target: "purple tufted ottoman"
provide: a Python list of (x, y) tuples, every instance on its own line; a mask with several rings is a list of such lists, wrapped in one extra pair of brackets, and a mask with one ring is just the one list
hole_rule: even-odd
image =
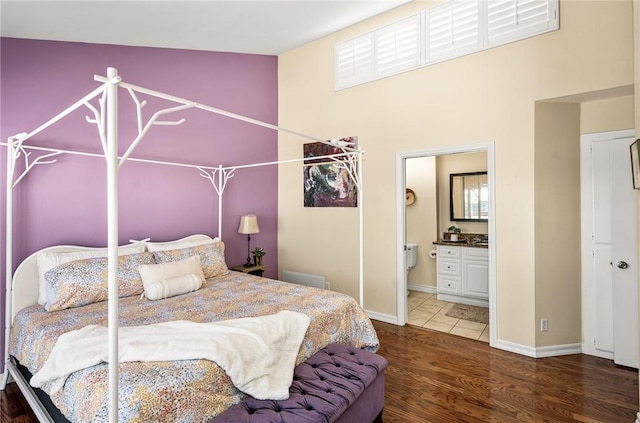
[(384, 371), (388, 364), (387, 360), (376, 354), (343, 344), (331, 344), (318, 352), (295, 368), (292, 386), (289, 391), (291, 396), (286, 400), (259, 400), (249, 397), (212, 419), (210, 423), (252, 423), (256, 422), (265, 423), (371, 423), (381, 415), (384, 404)]

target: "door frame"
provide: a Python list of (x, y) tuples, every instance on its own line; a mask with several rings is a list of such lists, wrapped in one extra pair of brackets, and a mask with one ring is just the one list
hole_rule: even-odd
[(581, 276), (582, 342), (582, 350), (583, 354), (614, 360), (614, 352), (609, 353), (603, 350), (597, 350), (593, 344), (596, 330), (592, 307), (594, 306), (593, 290), (595, 285), (594, 276), (590, 269), (591, 244), (590, 239), (593, 227), (593, 222), (589, 213), (585, 213), (590, 206), (592, 194), (590, 188), (593, 177), (589, 148), (593, 142), (602, 141), (610, 141), (635, 138), (635, 129), (628, 129), (584, 134), (580, 134), (580, 179), (581, 201), (581, 259), (582, 263)]
[(398, 325), (402, 326), (406, 324), (408, 316), (406, 290), (407, 292), (406, 267), (404, 249), (406, 241), (406, 216), (405, 212), (406, 190), (406, 159), (472, 152), (487, 152), (487, 174), (489, 182), (489, 206), (488, 233), (490, 241), (488, 246), (489, 258), (489, 304), (490, 346), (494, 346), (497, 342), (497, 292), (496, 269), (496, 236), (495, 195), (496, 189), (495, 166), (495, 143), (492, 141), (484, 143), (427, 149), (396, 153), (396, 213), (397, 219), (396, 234), (397, 270), (396, 282), (397, 289), (396, 320)]

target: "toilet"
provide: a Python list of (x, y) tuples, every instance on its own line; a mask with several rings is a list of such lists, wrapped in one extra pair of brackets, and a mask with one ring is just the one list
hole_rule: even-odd
[[(417, 251), (418, 245), (415, 243), (406, 243), (405, 253), (406, 271), (406, 279), (408, 284), (408, 276), (411, 269), (414, 268), (417, 262)], [(409, 293), (408, 288), (407, 290), (407, 296)]]
[(406, 243), (405, 256), (406, 267), (407, 273), (416, 265), (417, 261), (417, 250), (418, 246), (417, 243), (410, 243)]

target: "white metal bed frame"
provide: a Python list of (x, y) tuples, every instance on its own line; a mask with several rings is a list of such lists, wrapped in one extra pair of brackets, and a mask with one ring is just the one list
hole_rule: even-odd
[[(118, 206), (118, 169), (128, 160), (149, 163), (186, 167), (198, 169), (201, 176), (209, 179), (218, 195), (218, 237), (222, 235), (222, 196), (227, 183), (237, 169), (304, 161), (304, 158), (253, 164), (231, 167), (216, 167), (134, 158), (130, 157), (132, 152), (153, 125), (180, 125), (186, 120), (170, 121), (159, 120), (160, 116), (192, 108), (199, 109), (326, 144), (336, 146), (336, 144), (237, 114), (170, 95), (123, 82), (116, 68), (109, 67), (106, 77), (94, 75), (94, 81), (103, 82), (100, 86), (33, 131), (9, 137), (7, 145), (6, 216), (6, 292), (5, 341), (4, 345), (5, 369), (0, 382), (0, 389), (5, 389), (11, 368), (8, 351), (9, 335), (15, 313), (27, 305), (34, 303), (32, 290), (17, 286), (13, 277), (13, 189), (35, 165), (54, 163), (54, 157), (60, 154), (70, 154), (105, 158), (107, 163), (108, 283), (109, 290), (108, 299), (109, 357), (118, 357)], [(82, 106), (86, 106), (93, 114), (93, 118), (86, 117), (87, 122), (96, 124), (104, 155), (77, 151), (23, 145), (26, 141)], [(357, 188), (357, 204), (359, 211), (359, 305), (363, 307), (364, 293), (363, 264), (363, 210), (362, 147), (356, 149), (346, 146), (341, 146), (343, 153), (313, 158), (316, 165), (319, 158), (340, 165), (346, 170)], [(118, 87), (128, 91), (136, 105), (138, 134), (122, 157), (118, 157), (117, 112)], [(118, 422), (118, 360), (109, 360), (109, 422)], [(141, 112), (147, 101), (139, 101), (136, 92), (171, 101), (179, 105), (158, 111), (144, 124)], [(12, 374), (40, 421), (51, 421), (50, 417), (22, 375)], [(24, 171), (16, 177), (16, 164), (21, 155), (24, 161)], [(31, 151), (37, 151), (45, 153), (30, 160)], [(98, 96), (98, 108), (90, 103)]]

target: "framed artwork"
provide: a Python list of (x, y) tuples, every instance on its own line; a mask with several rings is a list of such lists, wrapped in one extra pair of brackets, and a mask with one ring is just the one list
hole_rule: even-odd
[(633, 189), (640, 189), (640, 137), (630, 145), (631, 161), (631, 165), (633, 181)]
[[(357, 187), (350, 175), (351, 166), (353, 166), (353, 162), (342, 158), (333, 159), (329, 158), (312, 159), (312, 158), (344, 153), (357, 147), (357, 137), (347, 137), (329, 141), (334, 145), (319, 142), (303, 144), (304, 159), (303, 177), (304, 185), (304, 207), (357, 207)], [(347, 151), (344, 147), (350, 147)]]

